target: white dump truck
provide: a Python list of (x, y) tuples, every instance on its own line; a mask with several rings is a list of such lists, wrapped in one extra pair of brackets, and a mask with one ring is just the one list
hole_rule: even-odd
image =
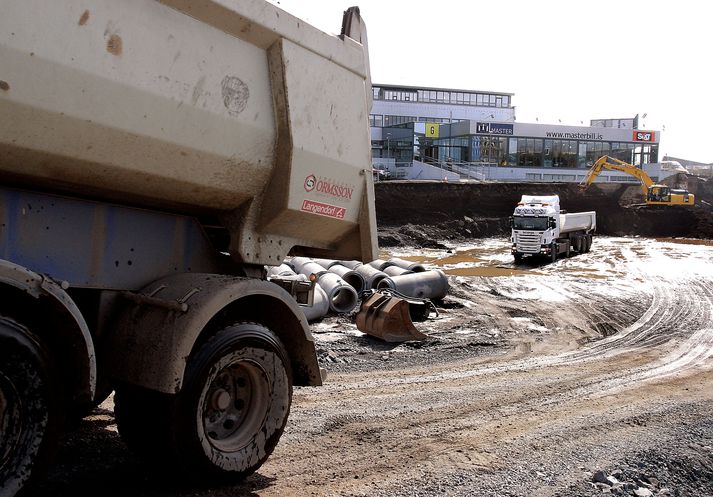
[(560, 254), (570, 255), (572, 251), (579, 253), (584, 253), (590, 250), (593, 234), (596, 229), (596, 213), (592, 211), (588, 212), (568, 213), (560, 209), (559, 195), (536, 196), (523, 195), (516, 207), (511, 222), (512, 231), (511, 236), (512, 246), (511, 250), (516, 262), (521, 261), (523, 257), (536, 255), (550, 258), (554, 262)]
[(290, 292), (264, 278), (265, 266), (279, 265), (288, 254), (373, 261), (377, 256), (368, 120), (371, 92), (365, 29), (357, 8), (346, 11), (340, 36), (330, 36), (262, 0), (154, 1), (3, 0), (0, 18), (0, 334), (0, 494), (14, 496), (44, 470), (63, 427), (115, 391), (115, 413), (121, 437), (134, 450), (179, 472), (241, 477), (256, 470), (274, 450), (288, 418), (293, 385), (321, 385), (322, 378), (308, 324)]

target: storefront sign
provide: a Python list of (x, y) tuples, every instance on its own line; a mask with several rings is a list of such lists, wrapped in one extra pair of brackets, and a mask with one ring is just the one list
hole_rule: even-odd
[(655, 142), (655, 132), (651, 131), (633, 131), (633, 141)]
[(481, 134), (508, 135), (513, 135), (513, 124), (507, 124), (484, 122), (477, 122), (476, 133)]

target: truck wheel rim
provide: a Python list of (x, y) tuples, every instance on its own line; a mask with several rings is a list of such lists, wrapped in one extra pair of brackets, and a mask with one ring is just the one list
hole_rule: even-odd
[(20, 411), (20, 407), (18, 404), (19, 397), (13, 385), (4, 375), (0, 374), (0, 469), (4, 466), (12, 453), (20, 438), (21, 431), (17, 425), (21, 422)]
[(217, 449), (224, 452), (234, 452), (246, 446), (262, 426), (268, 409), (270, 396), (269, 385), (266, 373), (256, 362), (245, 360), (241, 360), (229, 364), (214, 375), (204, 398), (203, 407), (203, 421), (205, 434), (212, 445)]

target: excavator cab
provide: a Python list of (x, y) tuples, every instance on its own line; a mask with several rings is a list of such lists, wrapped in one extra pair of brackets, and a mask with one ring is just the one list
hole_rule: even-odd
[(666, 205), (693, 205), (694, 203), (695, 196), (684, 189), (676, 189), (663, 185), (652, 185), (649, 189), (647, 196), (647, 204)]
[(647, 202), (660, 202), (669, 203), (671, 202), (670, 187), (663, 185), (652, 185), (648, 191), (647, 198)]

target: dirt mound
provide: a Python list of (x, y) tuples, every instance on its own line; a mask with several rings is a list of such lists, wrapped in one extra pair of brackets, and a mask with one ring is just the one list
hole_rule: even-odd
[(713, 183), (693, 176), (671, 177), (672, 186), (685, 186), (696, 195), (696, 205), (692, 207), (666, 206), (637, 208), (633, 205), (644, 201), (639, 185), (611, 184), (595, 184), (584, 192), (574, 183), (471, 183), (403, 182), (397, 181), (383, 182), (376, 184), (376, 207), (381, 246), (408, 244), (426, 247), (439, 243), (435, 240), (455, 240), (503, 235), (508, 233), (508, 219), (522, 194), (543, 195), (558, 194), (562, 207), (572, 212), (593, 210), (597, 212), (598, 233), (613, 236), (637, 235), (651, 237), (683, 237), (713, 239)]

